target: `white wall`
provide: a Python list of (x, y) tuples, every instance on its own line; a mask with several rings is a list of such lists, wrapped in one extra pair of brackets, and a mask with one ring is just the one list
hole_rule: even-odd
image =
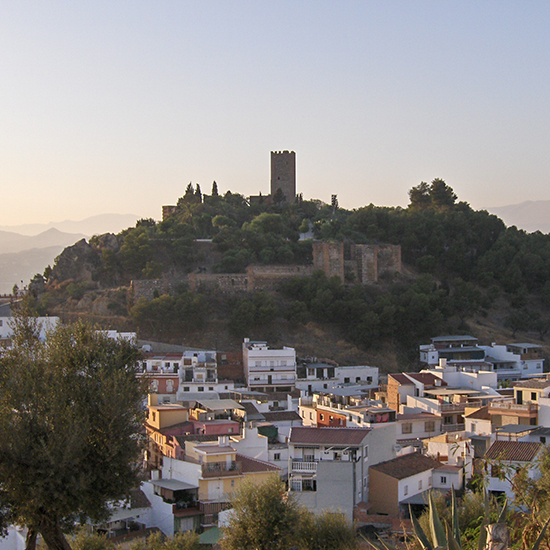
[(154, 493), (154, 486), (149, 482), (143, 482), (141, 488), (151, 504), (151, 508), (149, 514), (143, 516), (141, 519), (147, 528), (154, 527), (158, 527), (167, 537), (173, 537), (174, 533), (174, 526), (173, 505), (168, 503), (164, 502), (162, 498)]
[(201, 476), (201, 468), (200, 464), (188, 462), (171, 458), (165, 456), (163, 459), (162, 474), (162, 479), (173, 479), (177, 480), (198, 486), (199, 477)]
[[(400, 502), (425, 491), (431, 488), (430, 482), (432, 477), (432, 469), (430, 469), (425, 471), (403, 479), (399, 480), (398, 485), (398, 501)], [(407, 494), (405, 494), (405, 488), (407, 488)]]
[(240, 439), (230, 438), (229, 443), (238, 453), (248, 457), (254, 458), (265, 461), (268, 461), (268, 438), (258, 433), (258, 428), (248, 428), (244, 427), (243, 432), (244, 438)]
[(8, 532), (6, 537), (0, 537), (0, 550), (25, 550), (25, 542), (27, 530), (26, 528), (22, 528), (17, 526), (12, 525), (8, 527)]
[(428, 412), (432, 414), (440, 415), (440, 410), (439, 403), (435, 399), (431, 399), (422, 397), (415, 397), (408, 395), (405, 405), (401, 407), (402, 409), (400, 412), (404, 414), (408, 413), (417, 412)]
[[(45, 339), (47, 331), (53, 330), (58, 325), (60, 321), (59, 317), (55, 317), (38, 317), (34, 318), (40, 327), (40, 332), (39, 337), (43, 340)], [(0, 338), (10, 338), (13, 334), (13, 324), (15, 321), (15, 317), (0, 317)]]

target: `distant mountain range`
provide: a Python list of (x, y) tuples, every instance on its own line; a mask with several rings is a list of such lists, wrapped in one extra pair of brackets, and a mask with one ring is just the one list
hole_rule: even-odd
[(33, 249), (41, 249), (53, 247), (64, 247), (72, 245), (77, 241), (87, 236), (79, 233), (68, 233), (62, 232), (54, 228), (52, 228), (34, 236), (28, 236), (17, 233), (4, 231), (0, 231), (0, 254), (21, 252)]
[(101, 214), (78, 221), (67, 220), (59, 222), (52, 222), (40, 224), (26, 224), (14, 226), (0, 226), (0, 231), (3, 230), (29, 236), (37, 235), (53, 228), (66, 233), (79, 233), (87, 236), (91, 236), (110, 232), (115, 234), (129, 227), (134, 226), (136, 222), (140, 217), (133, 214)]
[(539, 201), (526, 201), (519, 204), (497, 207), (490, 207), (486, 208), (487, 211), (498, 216), (509, 226), (513, 225), (528, 232), (540, 231), (546, 233), (550, 233), (550, 200), (541, 200)]
[(14, 285), (25, 286), (36, 273), (42, 273), (48, 265), (53, 265), (55, 259), (67, 246), (71, 246), (80, 239), (103, 233), (118, 233), (122, 230), (134, 225), (139, 218), (135, 215), (103, 214), (76, 221), (51, 222), (47, 224), (27, 224), (15, 226), (0, 226), (0, 294), (10, 293)]

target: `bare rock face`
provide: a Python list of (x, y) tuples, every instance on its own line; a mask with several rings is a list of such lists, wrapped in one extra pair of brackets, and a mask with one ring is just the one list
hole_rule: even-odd
[(110, 250), (115, 253), (119, 251), (121, 245), (121, 241), (115, 234), (111, 233), (107, 233), (102, 235), (97, 236), (92, 240), (91, 245), (94, 248), (100, 250), (106, 249)]
[(56, 284), (71, 279), (78, 282), (85, 281), (92, 281), (92, 276), (99, 264), (99, 252), (89, 244), (84, 238), (73, 245), (64, 249), (62, 253), (56, 258), (56, 263), (52, 270), (48, 279), (48, 284)]

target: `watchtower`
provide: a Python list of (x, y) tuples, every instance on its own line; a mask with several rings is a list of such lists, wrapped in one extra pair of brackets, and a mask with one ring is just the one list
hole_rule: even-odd
[(284, 195), (287, 202), (294, 202), (296, 194), (296, 160), (294, 151), (281, 151), (277, 152), (271, 151), (271, 198), (273, 199), (278, 189), (280, 189)]

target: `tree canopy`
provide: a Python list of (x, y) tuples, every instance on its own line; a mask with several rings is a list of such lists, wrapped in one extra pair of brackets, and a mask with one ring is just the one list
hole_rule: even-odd
[(286, 550), (292, 548), (303, 550), (353, 550), (356, 546), (355, 530), (342, 513), (325, 512), (317, 516), (298, 504), (291, 493), (287, 492), (285, 485), (278, 478), (274, 477), (260, 485), (245, 483), (232, 497), (232, 508), (229, 525), (224, 530), (224, 536), (221, 542), (222, 550)]
[(13, 348), (4, 352), (0, 358), (0, 508), (4, 527), (9, 523), (25, 524), (29, 530), (27, 549), (34, 548), (37, 533), (41, 534), (48, 547), (58, 550), (71, 548), (62, 533), (71, 530), (77, 520), (84, 521), (89, 517), (97, 521), (107, 518), (109, 501), (122, 498), (138, 483), (139, 461), (141, 447), (139, 434), (143, 419), (144, 385), (135, 377), (139, 352), (130, 342), (110, 339), (90, 326), (80, 322), (69, 326), (60, 326), (50, 333), (44, 342), (38, 338), (39, 328), (33, 318), (21, 316), (14, 322)]

